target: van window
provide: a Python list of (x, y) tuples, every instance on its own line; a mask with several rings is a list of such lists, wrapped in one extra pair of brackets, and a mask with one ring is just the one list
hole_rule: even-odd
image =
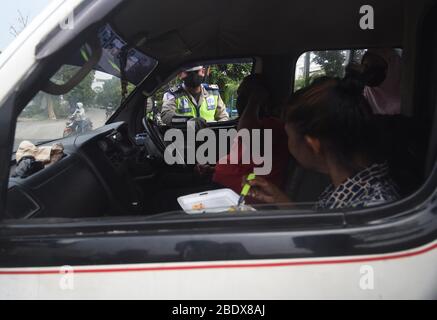
[(360, 63), (363, 56), (366, 51), (363, 49), (358, 50), (336, 50), (314, 51), (307, 52), (301, 55), (297, 61), (295, 75), (295, 84), (294, 89), (296, 91), (310, 84), (313, 79), (323, 76), (336, 77), (344, 77), (346, 66), (350, 63)]
[[(241, 62), (243, 63), (221, 64), (206, 66), (206, 76), (204, 80), (204, 85), (209, 85), (218, 88), (221, 98), (226, 107), (230, 120), (238, 119), (239, 115), (236, 107), (237, 95), (237, 91), (241, 83), (245, 77), (251, 74), (253, 67), (253, 62)], [(154, 96), (148, 100), (146, 110), (147, 116), (152, 119), (158, 115), (158, 120), (162, 109), (165, 95), (171, 90), (177, 88), (182, 85), (182, 82), (179, 75), (178, 75), (166, 85), (156, 92)]]
[[(22, 141), (30, 141), (36, 145), (66, 137), (88, 132), (103, 126), (118, 106), (121, 100), (121, 81), (117, 77), (98, 71), (93, 71), (76, 87), (68, 93), (60, 96), (56, 96), (41, 92), (34, 97), (18, 117), (17, 125), (14, 144), (14, 150), (16, 150)], [(66, 82), (73, 75), (77, 72), (78, 67), (74, 66), (63, 66), (55, 75), (52, 79), (55, 83), (61, 84)], [(133, 90), (134, 86), (130, 85), (128, 90)]]
[[(91, 72), (83, 79), (81, 83), (66, 94), (59, 96), (55, 96), (42, 92), (36, 95), (19, 116), (18, 119), (14, 144), (15, 151), (23, 140), (30, 141), (36, 145), (83, 133), (97, 129), (105, 125), (107, 121), (122, 102), (122, 93), (121, 68), (123, 57), (125, 57), (124, 75), (127, 83), (127, 96), (131, 93), (138, 84), (154, 70), (158, 62), (135, 49), (127, 46), (127, 42), (116, 33), (109, 24), (99, 29), (98, 36), (102, 50), (101, 59)], [(64, 64), (50, 80), (54, 83), (60, 85), (67, 83), (90, 58), (90, 49), (88, 45), (84, 45), (65, 60)]]

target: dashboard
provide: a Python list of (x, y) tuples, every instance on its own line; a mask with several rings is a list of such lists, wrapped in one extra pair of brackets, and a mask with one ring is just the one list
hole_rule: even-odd
[[(7, 207), (7, 218), (12, 219), (57, 218), (80, 218), (118, 215), (123, 212), (128, 214), (142, 212), (144, 208), (144, 197), (141, 189), (136, 182), (139, 175), (148, 176), (153, 175), (153, 168), (143, 161), (139, 148), (129, 136), (127, 123), (121, 122), (108, 125), (95, 131), (71, 138), (64, 139), (56, 142), (64, 144), (64, 156), (61, 160), (26, 178), (10, 178), (9, 183)], [(10, 169), (14, 170), (15, 162)]]

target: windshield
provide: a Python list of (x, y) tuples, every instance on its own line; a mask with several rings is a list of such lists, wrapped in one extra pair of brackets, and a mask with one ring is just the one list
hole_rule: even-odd
[[(157, 61), (130, 47), (110, 26), (106, 25), (100, 29), (98, 35), (102, 48), (102, 56), (99, 62), (89, 74), (80, 83), (67, 93), (59, 96), (40, 92), (29, 102), (18, 118), (14, 146), (14, 152), (23, 141), (28, 141), (36, 145), (54, 141), (66, 137), (74, 136), (94, 130), (104, 126), (109, 119), (118, 108), (123, 100), (121, 74), (121, 65), (125, 65), (124, 76), (128, 84), (126, 89), (128, 95), (152, 72), (157, 65)], [(70, 57), (50, 80), (59, 85), (67, 83), (91, 57), (92, 53), (89, 45), (84, 45)]]
[[(100, 29), (98, 35), (103, 51), (101, 59), (94, 69), (116, 77), (121, 79), (121, 64), (125, 63), (125, 77), (128, 82), (136, 86), (150, 74), (156, 67), (158, 63), (156, 60), (129, 46), (125, 40), (114, 31), (110, 25), (106, 25)], [(82, 49), (73, 56), (66, 64), (81, 66), (89, 59), (86, 51)]]

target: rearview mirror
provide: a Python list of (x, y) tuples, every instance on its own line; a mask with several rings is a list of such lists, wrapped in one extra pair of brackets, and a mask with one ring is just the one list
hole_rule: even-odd
[(52, 95), (61, 95), (65, 94), (69, 92), (74, 88), (81, 83), (84, 79), (93, 69), (95, 65), (97, 65), (101, 58), (102, 54), (102, 49), (98, 38), (93, 38), (90, 42), (85, 45), (83, 50), (89, 49), (91, 53), (89, 57), (86, 53), (84, 58), (86, 62), (73, 76), (64, 83), (55, 83), (51, 78), (48, 82), (44, 87), (43, 90), (45, 92)]

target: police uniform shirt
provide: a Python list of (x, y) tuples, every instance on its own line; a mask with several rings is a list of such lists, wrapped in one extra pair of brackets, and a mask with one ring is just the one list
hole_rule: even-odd
[[(162, 119), (165, 124), (170, 125), (174, 116), (178, 114), (176, 99), (181, 98), (181, 102), (182, 104), (181, 109), (186, 111), (190, 110), (194, 104), (198, 112), (205, 100), (207, 102), (208, 108), (216, 108), (215, 117), (215, 121), (229, 121), (229, 116), (226, 110), (226, 107), (220, 95), (218, 86), (214, 85), (209, 85), (203, 84), (201, 87), (201, 92), (199, 101), (196, 101), (194, 97), (187, 91), (184, 84), (183, 84), (164, 94), (162, 113)], [(216, 102), (215, 96), (217, 96), (217, 106), (215, 106)]]

